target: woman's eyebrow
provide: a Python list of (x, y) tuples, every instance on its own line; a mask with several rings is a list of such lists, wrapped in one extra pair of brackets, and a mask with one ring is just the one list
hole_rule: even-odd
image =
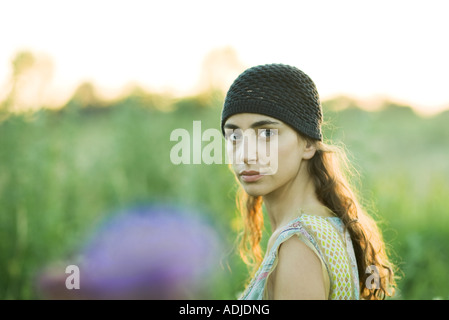
[(239, 129), (239, 128), (238, 126), (233, 124), (228, 123), (224, 125), (224, 128), (227, 129)]
[(255, 122), (249, 127), (254, 128), (255, 128), (267, 125), (274, 125), (279, 124), (279, 122), (268, 120), (263, 120)]
[[(267, 125), (274, 125), (279, 124), (279, 122), (268, 120), (260, 120), (262, 121), (253, 122), (255, 123), (251, 124), (250, 128), (255, 128)], [(236, 125), (231, 123), (228, 123), (224, 125), (224, 128), (231, 129), (238, 129), (240, 128)]]

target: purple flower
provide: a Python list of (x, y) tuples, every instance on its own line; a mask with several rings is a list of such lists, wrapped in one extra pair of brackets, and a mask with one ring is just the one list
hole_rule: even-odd
[(112, 217), (101, 226), (81, 251), (80, 276), (80, 288), (76, 293), (80, 298), (117, 299), (180, 299), (193, 298), (208, 286), (208, 278), (213, 275), (214, 268), (218, 267), (218, 260), (220, 248), (218, 236), (214, 229), (196, 214), (184, 209), (172, 206), (160, 205), (153, 205), (144, 207), (132, 208)]

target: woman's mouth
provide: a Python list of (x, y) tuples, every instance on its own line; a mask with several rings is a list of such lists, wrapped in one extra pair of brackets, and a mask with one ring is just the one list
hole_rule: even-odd
[(244, 182), (253, 182), (257, 181), (263, 177), (263, 173), (262, 175), (260, 172), (252, 170), (243, 170), (245, 171), (241, 171), (239, 174), (241, 178)]

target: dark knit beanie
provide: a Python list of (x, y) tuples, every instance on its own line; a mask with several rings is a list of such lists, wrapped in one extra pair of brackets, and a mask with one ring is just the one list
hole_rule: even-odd
[(224, 135), (224, 122), (231, 116), (238, 113), (257, 113), (266, 115), (280, 120), (289, 125), (301, 133), (311, 138), (322, 141), (321, 125), (322, 121), (322, 109), (318, 92), (314, 83), (306, 74), (297, 68), (292, 66), (281, 64), (269, 64), (252, 67), (246, 70), (238, 76), (229, 89), (226, 96), (221, 118), (221, 128)]

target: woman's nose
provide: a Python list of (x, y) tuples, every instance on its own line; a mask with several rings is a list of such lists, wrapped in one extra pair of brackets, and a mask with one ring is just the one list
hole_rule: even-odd
[(258, 159), (257, 152), (257, 139), (255, 134), (254, 133), (250, 133), (243, 136), (243, 140), (240, 146), (241, 149), (240, 152), (242, 159), (242, 161), (246, 164), (256, 164)]

